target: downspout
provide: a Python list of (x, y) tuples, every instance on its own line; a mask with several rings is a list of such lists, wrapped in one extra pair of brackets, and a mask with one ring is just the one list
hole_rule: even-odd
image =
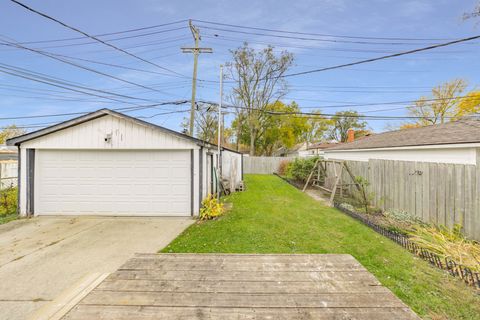
[(20, 205), (21, 187), (21, 150), (20, 145), (17, 145), (17, 190), (17, 215), (19, 215), (20, 217), (21, 211)]
[(203, 164), (203, 146), (200, 146), (199, 155), (199, 210), (200, 210), (202, 206), (203, 196), (203, 175), (204, 171)]

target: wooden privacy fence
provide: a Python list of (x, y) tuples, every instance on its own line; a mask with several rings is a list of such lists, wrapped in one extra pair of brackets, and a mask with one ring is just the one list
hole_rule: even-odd
[(249, 174), (268, 174), (277, 173), (279, 166), (282, 161), (291, 161), (295, 159), (294, 157), (275, 157), (253, 156), (244, 156), (243, 161), (244, 169), (244, 173)]
[[(374, 205), (385, 210), (397, 209), (405, 211), (419, 218), (423, 221), (450, 227), (457, 223), (462, 225), (467, 236), (480, 241), (480, 168), (474, 165), (452, 164), (401, 161), (385, 160), (369, 160), (368, 162), (352, 161), (346, 161), (353, 174), (357, 176), (361, 176), (368, 180), (369, 184), (367, 190), (372, 196)], [(346, 184), (349, 177), (343, 173), (342, 179)], [(333, 170), (332, 165), (326, 170)]]

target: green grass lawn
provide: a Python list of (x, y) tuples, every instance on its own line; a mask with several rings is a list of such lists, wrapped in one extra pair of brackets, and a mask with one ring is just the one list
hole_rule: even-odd
[(247, 187), (247, 191), (231, 195), (227, 200), (233, 203), (233, 209), (220, 219), (192, 225), (161, 252), (184, 252), (205, 253), (209, 252), (230, 253), (347, 253), (352, 255), (419, 315), (426, 319), (480, 319), (480, 296), (460, 281), (418, 259), (399, 246), (358, 222), (335, 209), (324, 206), (283, 181), (278, 177), (266, 175), (249, 175), (245, 177)]

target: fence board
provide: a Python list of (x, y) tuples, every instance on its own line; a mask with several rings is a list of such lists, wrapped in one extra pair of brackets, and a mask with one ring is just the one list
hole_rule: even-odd
[(422, 177), (421, 181), (422, 187), (422, 214), (418, 216), (420, 217), (425, 221), (430, 221), (430, 209), (429, 204), (430, 206), (429, 198), (430, 200), (430, 195), (429, 180), (430, 182), (429, 168), (428, 164), (424, 163), (421, 163)]
[[(465, 233), (470, 236), (476, 235), (475, 234), (474, 217), (474, 213), (476, 208), (475, 204), (476, 192), (475, 188), (471, 188), (466, 190), (465, 195), (465, 212), (463, 224), (465, 229)], [(465, 185), (475, 185), (477, 181), (476, 180), (476, 166), (468, 165), (465, 168)]]
[(244, 169), (244, 173), (249, 174), (268, 174), (277, 173), (281, 162), (286, 160), (287, 161), (292, 161), (296, 158), (292, 157), (264, 157), (248, 156), (244, 156), (243, 161)]
[(453, 197), (454, 201), (454, 215), (453, 222), (456, 224), (462, 224), (465, 220), (466, 197), (469, 190), (464, 190), (465, 176), (466, 166), (456, 164), (454, 166), (455, 172), (454, 193)]

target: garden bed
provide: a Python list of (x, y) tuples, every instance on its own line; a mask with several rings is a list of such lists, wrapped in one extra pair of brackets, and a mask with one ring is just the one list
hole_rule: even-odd
[(412, 253), (427, 261), (438, 268), (446, 271), (453, 276), (461, 278), (468, 284), (473, 286), (478, 289), (480, 289), (480, 273), (472, 271), (470, 268), (457, 263), (451, 259), (444, 257), (443, 258), (436, 254), (429, 251), (410, 240), (410, 238), (406, 235), (389, 229), (377, 223), (374, 218), (370, 218), (368, 215), (357, 212), (347, 208), (338, 203), (335, 203), (335, 207), (343, 212), (367, 225), (379, 233), (400, 245)]

